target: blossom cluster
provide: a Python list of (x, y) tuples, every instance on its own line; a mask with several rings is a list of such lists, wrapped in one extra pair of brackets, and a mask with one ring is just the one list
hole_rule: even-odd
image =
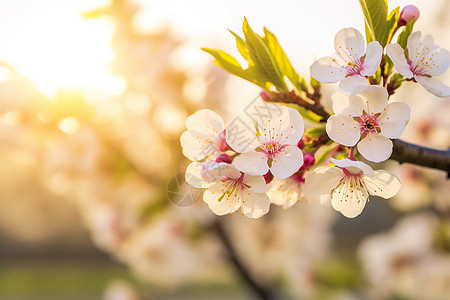
[[(393, 197), (400, 189), (400, 181), (395, 175), (383, 170), (373, 170), (366, 162), (358, 161), (355, 156), (376, 163), (388, 160), (393, 152), (393, 139), (399, 139), (410, 119), (411, 111), (405, 102), (391, 101), (390, 97), (393, 93), (384, 82), (389, 75), (384, 75), (383, 83), (375, 79), (381, 76), (380, 67), (389, 58), (401, 78), (419, 83), (428, 91), (439, 97), (448, 97), (450, 88), (434, 77), (444, 73), (449, 68), (449, 52), (436, 45), (430, 36), (423, 37), (419, 31), (410, 34), (405, 50), (400, 44), (390, 43), (384, 48), (377, 40), (366, 44), (361, 33), (353, 28), (344, 28), (337, 33), (334, 42), (335, 54), (317, 60), (310, 67), (311, 77), (322, 83), (339, 82), (339, 91), (332, 95), (332, 109), (334, 113), (326, 121), (324, 137), (336, 145), (335, 150), (327, 154), (324, 165), (316, 164), (316, 156), (321, 144), (305, 148), (304, 144), (309, 138), (305, 134), (305, 126), (300, 110), (274, 103), (265, 103), (269, 110), (278, 114), (260, 114), (258, 120), (253, 119), (246, 122), (239, 116), (227, 124), (215, 113), (209, 110), (200, 110), (186, 120), (187, 131), (180, 137), (184, 155), (193, 161), (187, 168), (186, 181), (196, 187), (206, 189), (203, 198), (213, 212), (222, 215), (241, 210), (243, 215), (252, 218), (259, 218), (268, 212), (271, 203), (288, 208), (300, 201), (316, 204), (323, 204), (330, 201), (333, 208), (351, 219), (361, 214), (370, 196), (379, 196), (387, 199)], [(415, 15), (402, 12), (402, 22), (406, 24)], [(264, 100), (270, 100), (270, 94), (264, 93)]]

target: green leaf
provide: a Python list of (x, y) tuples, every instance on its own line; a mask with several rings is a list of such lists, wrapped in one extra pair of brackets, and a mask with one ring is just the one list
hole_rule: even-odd
[(266, 85), (264, 80), (260, 78), (260, 77), (254, 68), (250, 67), (244, 70), (236, 59), (230, 55), (223, 51), (215, 49), (207, 48), (200, 48), (204, 51), (212, 55), (215, 59), (214, 63), (225, 70), (235, 75), (251, 82), (259, 86), (264, 89), (266, 89)]
[(391, 14), (388, 21), (388, 5), (386, 0), (359, 0), (365, 19), (366, 34), (367, 42), (372, 41), (378, 41), (384, 48), (388, 41), (389, 34), (391, 31), (395, 17), (395, 9), (394, 11), (394, 15)]
[(415, 18), (412, 18), (405, 26), (403, 30), (399, 35), (397, 41), (398, 45), (399, 43), (401, 47), (405, 49), (407, 45), (407, 41), (412, 32), (415, 21)]
[(392, 10), (388, 18), (387, 23), (388, 34), (387, 37), (387, 41), (390, 41), (392, 36), (393, 35), (395, 30), (397, 27), (399, 17), (400, 13), (400, 7), (396, 7), (396, 8)]
[(273, 57), (278, 68), (282, 76), (286, 76), (292, 84), (296, 87), (298, 91), (302, 91), (301, 80), (300, 75), (296, 72), (274, 34), (265, 28), (264, 29), (265, 35), (263, 39), (269, 49), (270, 52)]
[(254, 63), (256, 70), (265, 78), (282, 92), (288, 91), (287, 87), (279, 70), (268, 48), (260, 36), (255, 33), (250, 27), (248, 23), (246, 17), (244, 20), (243, 29), (246, 43), (249, 50), (249, 54), (251, 59)]
[(272, 103), (278, 103), (276, 104), (282, 105), (296, 109), (302, 116), (304, 119), (317, 124), (323, 125), (325, 123), (321, 123), (322, 117), (318, 115), (313, 112), (302, 107), (297, 104), (293, 103), (275, 102)]
[(236, 45), (239, 52), (242, 56), (244, 58), (248, 61), (251, 62), (251, 61), (248, 48), (245, 41), (238, 35), (232, 31), (230, 29), (229, 32), (233, 34), (233, 35), (236, 39)]

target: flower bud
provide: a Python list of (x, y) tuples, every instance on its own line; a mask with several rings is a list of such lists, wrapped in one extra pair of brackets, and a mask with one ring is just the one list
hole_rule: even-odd
[(224, 153), (223, 153), (219, 155), (218, 155), (216, 159), (215, 160), (216, 162), (221, 163), (221, 162), (231, 164), (232, 160), (231, 156), (228, 155)]
[(260, 93), (261, 98), (265, 101), (271, 101), (271, 99), (268, 93), (264, 90), (263, 89)]
[(301, 138), (297, 144), (297, 146), (299, 149), (303, 149), (304, 147), (304, 143), (302, 139)]
[(266, 184), (270, 183), (273, 179), (274, 178), (273, 174), (269, 171), (263, 176), (266, 182)]
[(414, 18), (416, 22), (420, 15), (420, 12), (418, 8), (416, 6), (412, 5), (406, 5), (401, 12), (399, 17), (398, 24), (399, 26), (403, 26), (406, 25), (414, 16)]
[(304, 161), (303, 167), (304, 166), (305, 168), (309, 168), (314, 166), (315, 164), (315, 158), (313, 154), (311, 153), (304, 153), (303, 157)]

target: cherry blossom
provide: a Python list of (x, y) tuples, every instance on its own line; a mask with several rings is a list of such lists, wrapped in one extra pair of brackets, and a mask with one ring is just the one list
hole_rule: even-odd
[(317, 80), (324, 83), (331, 83), (340, 81), (339, 87), (341, 91), (350, 95), (355, 87), (362, 85), (369, 85), (366, 77), (374, 75), (380, 64), (383, 50), (379, 42), (375, 41), (368, 44), (366, 48), (364, 39), (360, 32), (353, 28), (345, 28), (336, 33), (334, 45), (335, 52), (333, 57), (327, 56), (320, 59), (311, 65), (310, 70), (311, 76)]
[(449, 53), (446, 49), (442, 49), (434, 43), (433, 39), (430, 35), (426, 35), (422, 40), (421, 32), (415, 32), (409, 36), (406, 49), (404, 49), (398, 44), (389, 44), (386, 48), (386, 53), (393, 62), (396, 69), (400, 74), (409, 79), (414, 78), (414, 80), (420, 84), (429, 92), (439, 97), (446, 97), (450, 96), (450, 87), (441, 82), (440, 80), (433, 77), (441, 75), (448, 69), (450, 60)]
[(353, 97), (338, 93), (332, 95), (333, 105), (333, 109), (336, 114), (331, 116), (328, 120), (326, 126), (326, 132), (331, 139), (336, 142), (346, 146), (354, 146), (358, 143), (357, 148), (360, 153), (367, 159), (374, 162), (380, 162), (389, 158), (392, 153), (392, 149), (393, 145), (391, 139), (399, 138), (403, 131), (410, 117), (410, 109), (407, 104), (399, 102), (395, 102), (388, 104), (388, 94), (386, 89), (380, 86), (365, 86), (357, 89), (356, 93)]
[[(231, 148), (237, 152), (242, 153), (234, 159), (233, 164), (236, 168), (245, 173), (253, 175), (264, 175), (270, 170), (275, 177), (281, 179), (287, 178), (298, 170), (303, 165), (303, 156), (302, 151), (296, 146), (303, 134), (304, 128), (303, 118), (298, 111), (290, 107), (280, 106), (281, 113), (276, 117), (268, 117), (258, 124), (258, 132), (254, 126), (239, 122), (233, 122), (228, 125), (227, 130), (231, 134), (227, 135), (227, 143)], [(242, 134), (241, 139), (237, 139), (232, 136), (231, 132), (239, 132)]]
[(222, 152), (226, 150), (227, 146), (225, 139), (224, 123), (221, 117), (211, 110), (204, 109), (199, 111), (198, 111), (186, 119), (186, 124), (187, 130), (181, 135), (180, 140), (182, 147), (183, 154), (192, 161), (199, 161), (205, 158), (209, 159), (213, 159)]
[(396, 176), (386, 171), (381, 170), (375, 171), (369, 166), (363, 162), (346, 159), (338, 160), (331, 158), (331, 160), (337, 167), (327, 166), (317, 168), (305, 174), (305, 196), (310, 202), (315, 203), (322, 204), (330, 200), (333, 208), (349, 218), (353, 218), (359, 215), (364, 208), (369, 195), (374, 196), (379, 196), (387, 199), (392, 197), (400, 190), (400, 182)]
[(220, 215), (231, 214), (241, 209), (242, 214), (250, 218), (258, 218), (269, 212), (270, 202), (270, 198), (265, 194), (266, 184), (263, 176), (254, 176), (242, 173), (232, 165), (224, 163), (219, 163), (210, 161), (203, 164), (196, 162), (191, 163), (188, 167), (186, 173), (186, 181), (195, 187), (206, 188), (202, 199), (207, 203), (209, 207), (215, 214)]
[(281, 206), (286, 209), (291, 207), (298, 202), (302, 202), (304, 198), (303, 193), (304, 179), (303, 175), (294, 174), (289, 177), (283, 180), (275, 179), (271, 182), (270, 187), (267, 193), (270, 197), (271, 203)]

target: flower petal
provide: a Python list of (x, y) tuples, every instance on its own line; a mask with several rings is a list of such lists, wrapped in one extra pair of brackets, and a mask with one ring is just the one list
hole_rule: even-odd
[(433, 53), (429, 54), (428, 59), (430, 61), (432, 61), (432, 66), (431, 64), (430, 69), (427, 73), (427, 75), (436, 76), (442, 75), (442, 74), (446, 72), (449, 67), (450, 61), (450, 56), (449, 52), (445, 49), (441, 49), (436, 52), (438, 53)]
[(340, 212), (345, 216), (349, 218), (353, 218), (357, 216), (361, 213), (365, 206), (368, 198), (368, 194), (364, 187), (361, 187), (359, 181), (360, 179), (353, 176), (344, 179), (341, 183), (339, 187), (334, 190), (331, 197), (331, 201), (332, 207), (336, 210)]
[(252, 193), (247, 190), (242, 190), (242, 211), (244, 215), (250, 218), (258, 218), (268, 213), (270, 206), (270, 200), (268, 196), (264, 193)]
[(354, 95), (355, 93), (355, 89), (360, 86), (369, 85), (369, 84), (366, 78), (362, 76), (356, 75), (352, 75), (354, 76), (349, 76), (341, 80), (339, 84), (339, 90), (343, 93), (349, 95)]
[(253, 150), (260, 145), (258, 140), (256, 136), (256, 130), (253, 124), (248, 123), (241, 118), (237, 117), (227, 125), (226, 132), (226, 141), (229, 146), (235, 151), (240, 153), (244, 153)]
[(383, 53), (383, 49), (381, 45), (376, 41), (372, 41), (374, 42), (369, 43), (366, 48), (366, 56), (363, 64), (363, 68), (360, 73), (363, 76), (370, 76), (374, 75), (380, 65)]
[(405, 103), (399, 102), (394, 102), (389, 104), (386, 108), (385, 112), (382, 113), (378, 119), (379, 124), (380, 122), (381, 134), (384, 136), (390, 138), (399, 138), (403, 132), (407, 123), (410, 118), (410, 110), (409, 106)]
[(281, 135), (280, 139), (280, 143), (286, 145), (297, 145), (297, 144), (303, 135), (304, 131), (304, 122), (302, 117), (297, 110), (290, 107), (282, 107), (287, 109), (287, 117), (284, 121), (280, 130), (279, 133)]
[(191, 185), (198, 188), (205, 188), (209, 187), (212, 183), (211, 182), (204, 179), (201, 174), (202, 166), (203, 164), (199, 162), (191, 162), (193, 163), (189, 164), (186, 170), (185, 177), (186, 182)]
[(388, 99), (388, 94), (387, 89), (381, 86), (373, 85), (368, 86), (363, 86), (359, 88), (357, 95), (361, 97), (363, 102), (364, 109), (367, 113), (372, 114), (383, 112), (387, 105)]
[[(347, 57), (352, 59), (353, 61), (358, 59), (365, 55), (366, 51), (365, 46), (366, 45), (363, 37), (361, 33), (357, 30), (353, 28), (344, 28), (337, 33), (335, 37), (334, 44), (335, 50), (337, 54), (345, 57), (341, 52), (345, 52)], [(352, 62), (348, 60), (347, 62)]]
[(390, 44), (386, 46), (386, 52), (389, 57), (392, 61), (398, 73), (402, 75), (407, 78), (412, 78), (413, 74), (410, 68), (410, 66), (407, 62), (405, 55), (405, 51), (404, 50), (399, 44), (395, 43), (396, 44)]
[(398, 178), (394, 175), (386, 171), (382, 170), (377, 170), (374, 177), (370, 178), (366, 177), (363, 178), (367, 189), (370, 194), (374, 196), (378, 196), (382, 197), (386, 199), (390, 198), (396, 195), (399, 190), (400, 190), (401, 184)]
[(202, 135), (195, 131), (194, 132), (184, 131), (180, 138), (180, 142), (182, 147), (182, 154), (192, 161), (198, 161), (203, 159), (207, 156), (217, 152), (218, 151), (217, 147), (215, 143), (211, 141), (211, 137), (206, 135)]
[[(339, 114), (348, 115), (354, 117), (360, 117), (363, 113), (363, 103), (361, 97), (355, 96), (349, 96), (339, 92), (337, 92), (332, 95), (333, 109), (335, 114)], [(344, 79), (345, 80), (348, 78)]]
[(436, 78), (432, 78), (425, 76), (414, 76), (414, 77), (418, 83), (422, 85), (427, 91), (433, 94), (438, 97), (445, 98), (450, 96), (450, 87), (441, 82), (440, 80)]
[(241, 207), (240, 193), (225, 193), (226, 187), (225, 182), (221, 181), (215, 183), (211, 186), (204, 192), (203, 199), (208, 205), (213, 212), (218, 215), (223, 215), (235, 212)]
[(379, 134), (375, 135), (376, 134), (369, 134), (357, 144), (357, 148), (361, 155), (368, 160), (374, 162), (379, 162), (387, 160), (391, 156), (392, 152), (393, 145), (391, 140)]
[(357, 174), (361, 172), (361, 171), (367, 176), (372, 177), (374, 176), (374, 172), (372, 168), (368, 165), (361, 161), (354, 161), (350, 159), (343, 159), (339, 160), (332, 158), (331, 157), (330, 161), (340, 168), (344, 168), (348, 170), (350, 173)]
[(330, 199), (331, 191), (338, 186), (339, 182), (344, 176), (342, 170), (336, 167), (328, 166), (316, 168), (312, 171), (308, 171), (305, 175), (304, 196), (310, 203), (315, 204), (323, 204)]
[(287, 146), (278, 153), (276, 153), (274, 158), (272, 162), (272, 166), (270, 168), (271, 173), (277, 178), (284, 179), (290, 176), (299, 170), (299, 169), (303, 164), (303, 155), (301, 150), (296, 146)]
[(207, 109), (202, 109), (191, 115), (186, 119), (186, 126), (189, 131), (193, 130), (201, 132), (207, 132), (208, 134), (211, 132), (216, 133), (217, 136), (222, 133), (225, 127), (222, 118), (218, 114), (211, 110)]
[(268, 159), (267, 155), (262, 152), (258, 152), (253, 150), (246, 153), (241, 154), (234, 159), (232, 164), (239, 170), (244, 173), (252, 175), (263, 175), (267, 173), (269, 169), (267, 161)]
[(418, 55), (417, 54), (421, 49), (420, 43), (421, 37), (421, 33), (422, 32), (418, 31), (413, 33), (408, 37), (407, 43), (407, 47), (409, 55), (410, 60), (411, 60)]
[(320, 82), (325, 83), (333, 83), (342, 80), (346, 75), (346, 69), (337, 63), (335, 59), (331, 57), (327, 56), (320, 59), (313, 63), (310, 67), (310, 73), (313, 78)]
[(340, 115), (332, 115), (327, 121), (326, 127), (326, 131), (329, 137), (334, 141), (343, 145), (348, 146), (353, 146), (359, 141), (360, 137), (360, 133), (359, 124), (351, 116), (339, 114)]
[(237, 179), (241, 176), (241, 172), (232, 165), (225, 163), (218, 163), (214, 161), (211, 161), (203, 163), (201, 171), (201, 175), (203, 179), (209, 182), (220, 180), (227, 178)]
[(265, 180), (263, 176), (256, 176), (245, 174), (244, 173), (243, 183), (249, 186), (250, 186), (251, 190), (256, 193), (261, 193), (265, 192), (266, 188), (266, 184)]

